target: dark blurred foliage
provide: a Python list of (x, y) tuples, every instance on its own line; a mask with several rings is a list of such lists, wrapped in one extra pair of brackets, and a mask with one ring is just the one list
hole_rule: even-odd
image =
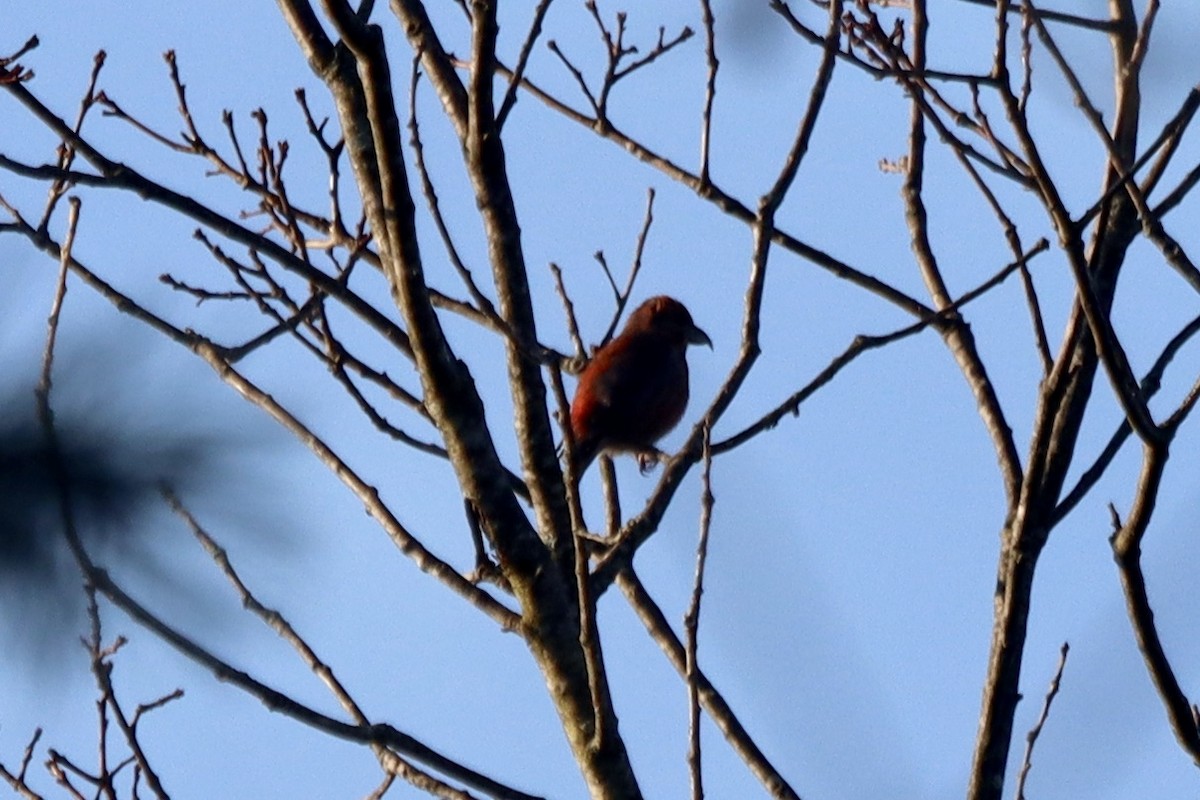
[[(55, 637), (64, 624), (74, 634), (82, 601), (83, 575), (66, 542), (64, 510), (68, 512), (83, 547), (98, 564), (119, 564), (122, 573), (161, 574), (159, 539), (168, 533), (166, 525), (156, 522), (165, 507), (160, 488), (166, 485), (186, 496), (204, 491), (219, 474), (222, 448), (216, 439), (150, 427), (118, 433), (99, 422), (68, 418), (55, 421), (58, 454), (52, 451), (47, 433), (37, 420), (32, 390), (5, 402), (0, 417), (0, 600), (3, 604), (6, 627), (23, 638)], [(187, 542), (177, 523), (168, 530), (174, 540)]]
[(74, 523), (86, 543), (121, 546), (123, 537), (131, 536), (140, 511), (148, 504), (162, 504), (160, 486), (183, 488), (193, 485), (213, 465), (217, 444), (185, 435), (172, 437), (130, 436), (126, 438), (78, 423), (54, 426), (58, 442), (58, 468), (45, 431), (30, 414), (0, 417), (0, 577), (37, 581), (60, 566), (61, 555), (65, 555), (63, 535), (63, 499), (68, 500)]

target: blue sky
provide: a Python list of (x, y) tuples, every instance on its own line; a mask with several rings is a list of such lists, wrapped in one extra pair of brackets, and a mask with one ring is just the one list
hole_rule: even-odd
[[(966, 385), (941, 341), (929, 332), (864, 356), (777, 428), (714, 464), (715, 511), (701, 634), (701, 663), (767, 753), (805, 798), (946, 798), (964, 792), (988, 647), (1003, 494), (993, 452)], [(185, 497), (264, 601), (282, 611), (340, 675), (368, 713), (519, 789), (563, 799), (584, 793), (538, 672), (522, 645), (410, 565), (330, 474), (184, 352), (158, 340), (77, 284), (68, 297), (62, 342), (65, 364), (103, 364), (62, 379), (65, 411), (143, 436), (178, 425), (231, 442), (218, 477)], [(542, 338), (563, 350), (570, 346), (546, 263), (562, 265), (588, 341), (599, 340), (612, 309), (595, 250), (621, 271), (629, 262), (650, 186), (658, 192), (638, 298), (668, 292), (686, 302), (716, 348), (691, 353), (693, 405), (665, 449), (677, 447), (736, 357), (751, 248), (749, 231), (660, 174), (527, 97), (518, 103), (505, 140)], [(1032, 725), (1064, 640), (1073, 650), (1026, 788), (1039, 797), (1175, 797), (1195, 794), (1196, 770), (1174, 741), (1132, 639), (1107, 541), (1109, 500), (1127, 510), (1139, 459), (1130, 446), (1083, 505), (1055, 533), (1040, 562), (1016, 728)], [(101, 86), (124, 107), (168, 133), (180, 128), (161, 53), (175, 49), (198, 125), (223, 144), (219, 112), (227, 107), (248, 137), (254, 108), (267, 110), (273, 138), (291, 141), (289, 189), (298, 200), (324, 209), (325, 161), (307, 137), (292, 91), (303, 86), (318, 115), (332, 109), (275, 9), (267, 4), (68, 3), (10, 2), (1, 53), (38, 34), (43, 44), (22, 61), (38, 73), (30, 88), (61, 115), (72, 117), (96, 49), (109, 53)], [(132, 638), (116, 662), (118, 687), (128, 705), (183, 686), (187, 696), (146, 719), (143, 736), (174, 797), (364, 797), (380, 780), (370, 751), (308, 731), (216, 680), (112, 610), (105, 630)], [(897, 88), (840, 67), (809, 155), (779, 217), (780, 227), (923, 299), (904, 224), (899, 177), (877, 166), (904, 153), (908, 108)], [(767, 11), (731, 0), (717, 4), (721, 74), (714, 122), (713, 179), (751, 207), (772, 182), (806, 100), (818, 53), (794, 39)], [(466, 570), (472, 557), (450, 468), (378, 437), (313, 362), (288, 343), (246, 365), (252, 375), (345, 453), (432, 549)], [(760, 364), (714, 436), (731, 435), (811, 379), (859, 333), (882, 334), (909, 322), (898, 310), (780, 250), (771, 257)], [(160, 570), (113, 569), (142, 597), (227, 659), (332, 714), (336, 707), (290, 650), (246, 613), (184, 529), (162, 512), (143, 517)], [(260, 321), (173, 295), (156, 276), (219, 284), (223, 276), (183, 222), (135, 198), (84, 191), (77, 257), (180, 324), (227, 332), (257, 330)], [(685, 796), (686, 692), (616, 591), (600, 604), (605, 649), (623, 731), (647, 797)], [(28, 646), (25, 612), (3, 630), (15, 656), (0, 660), (0, 760), (11, 767), (37, 724), (47, 729), (42, 742), (86, 762), (94, 750), (94, 688), (82, 650)], [(1177, 441), (1144, 557), (1157, 619), (1185, 690), (1200, 691), (1200, 643), (1195, 636), (1196, 432), (1185, 428)], [(696, 165), (704, 50), (699, 37), (617, 88), (610, 103), (616, 124), (687, 167)], [(932, 233), (952, 291), (973, 287), (1010, 260), (999, 227), (950, 157), (932, 146), (928, 178)], [(1039, 374), (1020, 286), (1015, 278), (970, 307), (968, 315), (1024, 454)], [(1139, 373), (1197, 308), (1195, 297), (1149, 246), (1133, 248), (1114, 320)], [(1, 236), (0, 356), (32, 388), (55, 266), (10, 236)], [(1100, 182), (1103, 155), (1050, 62), (1038, 57), (1033, 117), (1072, 212), (1088, 207)], [(636, 564), (669, 619), (681, 621), (691, 589), (700, 487), (693, 474)], [(1199, 73), (1196, 10), (1166, 4), (1146, 69), (1146, 142), (1174, 112)], [(95, 116), (85, 131), (113, 156), (234, 213), (249, 202), (197, 160), (165, 152), (116, 121)], [(426, 83), (418, 100), (428, 157), (461, 248), (482, 277), (486, 254), (457, 146)], [(980, 70), (991, 60), (990, 12), (959, 3), (935, 4), (932, 58), (947, 69)], [(516, 465), (500, 347), (467, 323), (445, 322), (480, 384), (502, 455)], [(10, 98), (0, 94), (0, 153), (36, 163), (52, 160), (54, 143)], [(580, 4), (562, 1), (551, 14), (546, 33), (591, 70), (599, 66), (599, 41)], [(759, 796), (758, 784), (705, 727), (706, 786), (712, 798)], [(1067, 265), (1053, 253), (1032, 264), (1055, 349), (1072, 289)], [(630, 34), (641, 44), (698, 20), (695, 6), (657, 2), (630, 8)], [(1106, 382), (1098, 379), (1078, 462), (1087, 465), (1121, 418)], [(1097, 37), (1063, 37), (1102, 106), (1108, 107), (1108, 44)], [(1180, 355), (1154, 410), (1172, 408), (1200, 369), (1195, 345)], [(576, 101), (573, 82), (547, 50), (538, 48), (530, 77)], [(1052, 233), (1030, 196), (1007, 192), (1027, 243)], [(432, 283), (459, 292), (430, 225), (422, 242)], [(656, 484), (621, 463), (623, 507), (636, 510)], [(0, 174), (0, 194), (36, 212), (43, 189)], [(502, 52), (515, 53), (528, 11), (514, 3), (503, 18)], [(398, 83), (406, 84), (409, 53), (381, 3)], [(1168, 217), (1168, 229), (1195, 250), (1194, 201)], [(1196, 163), (1200, 148), (1185, 138), (1174, 179)], [(584, 508), (600, 519), (599, 482), (588, 476)], [(417, 383), (399, 358), (388, 369), (410, 387)], [(1070, 10), (1100, 15), (1106, 3), (1076, 2)], [(1023, 742), (1018, 734), (1009, 775), (1011, 792)], [(434, 435), (396, 412), (416, 435)], [(389, 797), (425, 796), (400, 786)]]

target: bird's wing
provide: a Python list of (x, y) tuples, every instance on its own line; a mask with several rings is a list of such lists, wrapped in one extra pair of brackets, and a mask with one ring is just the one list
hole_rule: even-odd
[(678, 416), (679, 400), (686, 402), (686, 365), (660, 337), (640, 336), (614, 340), (614, 346), (601, 351), (595, 358), (596, 366), (587, 377), (582, 407), (578, 408), (582, 430), (600, 430), (626, 438), (658, 438), (664, 425), (656, 418), (664, 414), (673, 420), (665, 427), (670, 427)]
[(660, 368), (661, 356), (653, 341), (642, 341), (635, 339), (628, 342), (615, 341), (613, 346), (602, 351), (596, 355), (596, 369), (588, 386), (590, 400), (598, 409), (619, 412), (641, 406), (647, 400), (642, 395), (648, 382), (652, 383), (653, 374)]

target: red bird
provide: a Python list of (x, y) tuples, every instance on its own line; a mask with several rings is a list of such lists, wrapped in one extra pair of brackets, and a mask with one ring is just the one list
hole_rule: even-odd
[(679, 301), (667, 296), (656, 296), (646, 301), (632, 313), (620, 335), (598, 350), (580, 376), (570, 415), (576, 476), (581, 476), (600, 452), (632, 452), (637, 454), (643, 470), (662, 454), (654, 444), (678, 423), (684, 413), (689, 396), (686, 351), (689, 344), (713, 345), (707, 334), (695, 325), (689, 312)]

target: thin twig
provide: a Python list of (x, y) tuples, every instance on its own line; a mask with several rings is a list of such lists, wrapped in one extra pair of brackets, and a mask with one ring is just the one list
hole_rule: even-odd
[(439, 199), (425, 160), (425, 151), (420, 132), (416, 101), (419, 84), (421, 53), (416, 53), (413, 59), (410, 75), (409, 92), (409, 117), (410, 145), (426, 202), (448, 257), (479, 311), (489, 318), (492, 324), (503, 328), (507, 327), (497, 312), (491, 300), (483, 294), (469, 269), (462, 260), (459, 250), (455, 244), (447, 222), (441, 211)]
[(528, 32), (523, 43), (513, 70), (513, 75), (506, 90), (496, 115), (496, 130), (502, 130), (507, 117), (517, 102), (519, 86), (534, 46), (541, 33), (544, 20), (551, 4), (552, 0), (540, 0), (535, 10)]
[(699, 178), (702, 184), (710, 183), (710, 153), (712, 116), (716, 90), (716, 82), (719, 65), (715, 49), (715, 20), (711, 6), (711, 0), (701, 0), (701, 8), (702, 22), (705, 33), (706, 74), (704, 107), (702, 112), (701, 125)]
[(616, 306), (609, 325), (600, 343), (600, 347), (607, 344), (615, 334), (618, 323), (626, 307), (641, 269), (644, 251), (650, 229), (654, 219), (653, 212), (656, 193), (652, 187), (647, 189), (647, 201), (642, 226), (637, 237), (631, 267), (623, 289), (618, 291), (601, 253), (596, 254), (608, 277), (614, 292)]
[(569, 336), (575, 351), (575, 359), (578, 363), (579, 368), (575, 372), (581, 371), (587, 357), (587, 351), (582, 340), (573, 304), (566, 289), (561, 268), (552, 261), (549, 266), (555, 282), (556, 291), (563, 306)]
[(26, 782), (27, 771), (34, 754), (36, 746), (42, 735), (43, 731), (40, 727), (35, 729), (33, 734), (23, 753), (18, 771), (15, 775), (7, 769), (4, 765), (0, 762), (0, 778), (4, 779), (14, 791), (27, 800), (46, 800), (42, 796), (32, 789)]
[[(80, 133), (88, 113), (94, 106), (98, 99), (96, 89), (101, 71), (105, 62), (106, 54), (102, 49), (94, 56), (92, 69), (86, 90), (82, 98), (75, 122), (72, 129), (76, 135)], [(46, 228), (60, 199), (70, 187), (70, 182), (61, 178), (52, 183), (47, 194), (47, 201), (38, 227), (42, 229)], [(75, 149), (65, 142), (59, 145), (58, 168), (64, 171), (70, 170), (75, 158)]]
[(0, 84), (14, 82), (21, 82), (31, 80), (34, 76), (34, 72), (17, 63), (20, 58), (41, 44), (36, 34), (29, 38), (18, 50), (11, 54), (0, 58)]
[(711, 484), (712, 450), (710, 444), (710, 431), (706, 426), (703, 443), (702, 493), (700, 501), (700, 531), (696, 551), (695, 575), (691, 600), (684, 621), (686, 662), (685, 673), (689, 710), (689, 743), (687, 760), (691, 777), (692, 800), (703, 800), (704, 795), (702, 775), (700, 723), (699, 674), (697, 657), (699, 626), (703, 585), (714, 500)]
[(67, 231), (59, 252), (59, 269), (54, 297), (48, 319), (48, 329), (38, 393), (47, 401), (52, 387), (52, 370), (60, 316), (67, 289), (67, 279), (72, 259), (71, 255), (75, 239), (79, 217), (81, 202), (77, 196), (71, 196), (68, 201), (69, 206)]
[(1052, 702), (1058, 693), (1069, 650), (1069, 643), (1064, 642), (1060, 650), (1060, 657), (1056, 670), (1044, 699), (1040, 714), (1037, 720), (1026, 736), (1026, 748), (1021, 767), (1018, 774), (1016, 789), (1016, 800), (1025, 800), (1024, 787), (1032, 765), (1032, 755), (1037, 740), (1048, 718)]

